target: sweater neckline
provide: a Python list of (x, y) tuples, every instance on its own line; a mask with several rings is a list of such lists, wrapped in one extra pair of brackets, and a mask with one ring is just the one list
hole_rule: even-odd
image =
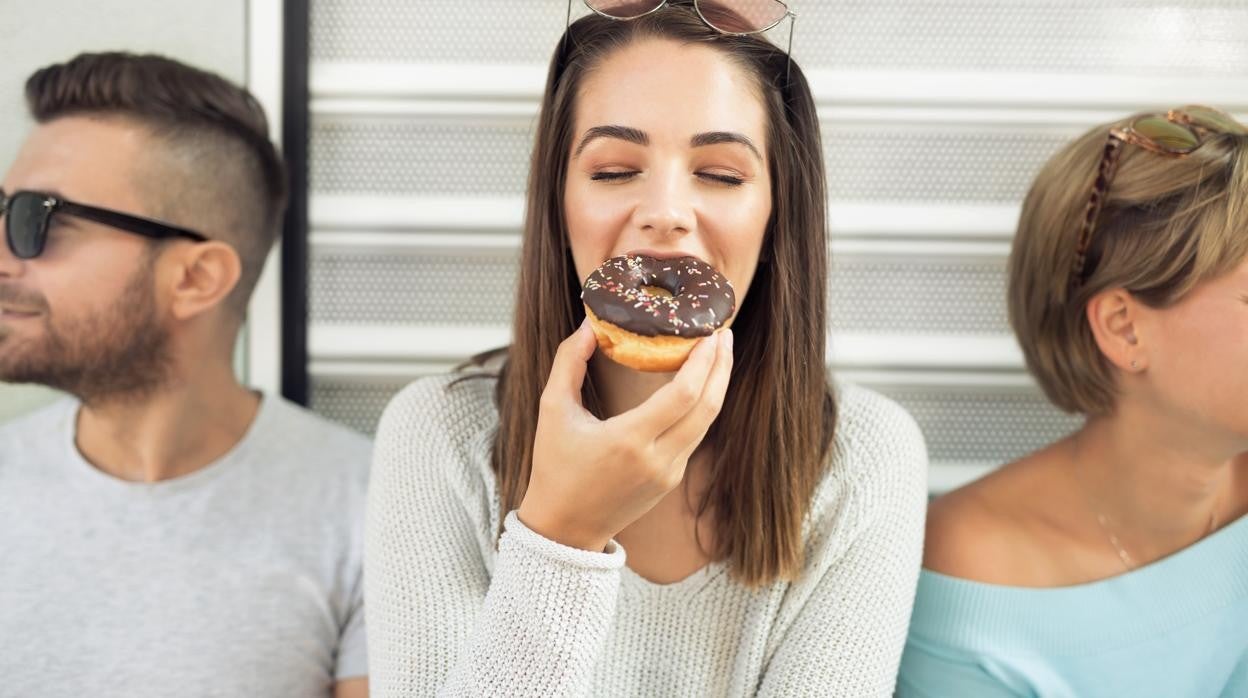
[(636, 595), (676, 595), (683, 596), (696, 594), (726, 573), (726, 564), (722, 561), (712, 561), (678, 581), (664, 584), (650, 581), (625, 565), (621, 573), (622, 585), (625, 590)]
[[(1057, 652), (1084, 651), (1138, 641), (1142, 637), (1154, 637), (1248, 599), (1248, 515), (1244, 515), (1205, 538), (1169, 556), (1128, 573), (1078, 585), (1042, 588), (988, 584), (922, 569), (914, 617), (914, 629), (920, 634), (959, 644), (1020, 644), (1029, 648)], [(1073, 632), (1075, 626), (1095, 630), (1088, 633)]]

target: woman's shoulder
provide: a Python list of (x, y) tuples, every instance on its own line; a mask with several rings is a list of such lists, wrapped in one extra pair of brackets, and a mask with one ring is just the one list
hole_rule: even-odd
[(416, 379), (392, 398), (381, 417), (376, 438), (374, 465), (374, 479), (421, 477), (439, 477), (465, 485), (474, 484), (473, 491), (481, 488), (484, 471), (488, 466), (489, 447), (498, 423), (498, 414), (494, 399), (497, 377), (488, 373), (458, 372)]
[[(847, 546), (867, 524), (882, 517), (894, 517), (897, 526), (905, 528), (904, 538), (920, 541), (923, 529), (922, 519), (927, 493), (927, 453), (923, 436), (914, 418), (897, 403), (874, 391), (851, 383), (837, 382), (832, 384), (837, 404), (837, 419), (825, 473), (814, 493), (807, 520), (806, 539), (810, 551)], [(812, 555), (809, 564), (836, 559), (838, 553), (830, 549)]]
[(457, 441), (494, 426), (498, 419), (494, 399), (497, 376), (484, 373), (458, 372), (422, 377), (408, 384), (391, 399), (384, 412), (379, 425), (379, 433), (396, 429), (418, 429), (431, 438), (444, 438)]
[(1055, 520), (1056, 501), (1072, 499), (1064, 494), (1055, 472), (1053, 446), (1023, 457), (936, 499), (929, 506), (923, 568), (943, 575), (976, 582), (1015, 586), (1049, 586), (1050, 578), (1065, 580), (1058, 561), (1069, 558), (1060, 551), (1072, 543), (1061, 521)]
[(912, 485), (917, 482), (926, 488), (928, 460), (924, 437), (915, 419), (896, 402), (872, 390), (852, 383), (836, 382), (832, 385), (836, 396), (837, 412), (829, 472), (830, 476), (850, 480), (862, 485), (871, 485), (873, 490), (880, 486), (891, 487), (904, 483)]

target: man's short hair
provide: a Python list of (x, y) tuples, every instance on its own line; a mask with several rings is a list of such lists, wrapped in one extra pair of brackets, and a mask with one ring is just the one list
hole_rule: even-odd
[(278, 235), (287, 199), (287, 182), (284, 162), (269, 137), (267, 118), (260, 103), (246, 90), (217, 75), (162, 56), (111, 52), (81, 54), (69, 61), (39, 69), (26, 81), (25, 92), (29, 111), (37, 122), (44, 123), (67, 116), (121, 117), (141, 125), (166, 148), (150, 159), (151, 171), (142, 171), (139, 183), (158, 216), (199, 230), (234, 247), (242, 261), (242, 277), (226, 303), (242, 318), (269, 251)]

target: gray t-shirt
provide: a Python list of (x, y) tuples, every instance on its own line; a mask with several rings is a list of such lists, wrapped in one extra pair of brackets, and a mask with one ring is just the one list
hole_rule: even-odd
[(126, 482), (103, 473), (86, 462), (73, 443), (78, 403), (66, 400), (0, 427), (0, 696), (82, 697), (329, 696), (336, 680), (367, 675), (362, 582), (362, 528), (370, 449), (368, 440), (281, 399), (265, 397), (253, 425), (234, 449), (213, 464), (186, 476), (151, 484)]

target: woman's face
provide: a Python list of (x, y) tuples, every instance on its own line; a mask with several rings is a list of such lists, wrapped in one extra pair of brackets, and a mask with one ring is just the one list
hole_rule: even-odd
[(1147, 385), (1152, 398), (1185, 423), (1203, 425), (1248, 447), (1248, 259), (1229, 273), (1198, 285), (1179, 302), (1166, 309), (1142, 308), (1137, 328), (1144, 343)]
[(606, 259), (631, 252), (661, 257), (692, 255), (720, 270), (733, 285), (740, 308), (755, 272), (771, 208), (771, 183), (767, 165), (766, 112), (750, 76), (716, 49), (646, 38), (614, 53), (587, 75), (577, 99), (564, 203), (570, 243), (578, 276), (582, 281)]

